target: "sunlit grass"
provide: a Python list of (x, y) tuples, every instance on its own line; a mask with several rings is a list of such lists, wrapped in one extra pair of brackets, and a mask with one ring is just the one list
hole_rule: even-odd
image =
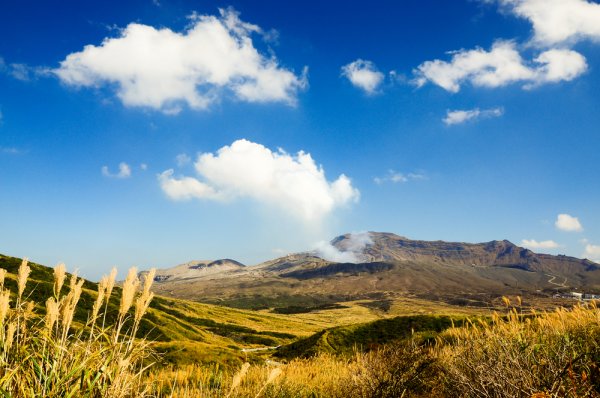
[[(600, 397), (600, 310), (592, 303), (586, 306), (577, 306), (569, 310), (561, 309), (551, 312), (523, 315), (518, 308), (510, 308), (505, 315), (494, 315), (490, 321), (480, 318), (464, 326), (451, 328), (439, 334), (436, 340), (424, 342), (416, 337), (364, 353), (357, 352), (352, 358), (323, 354), (307, 359), (296, 359), (286, 363), (270, 363), (253, 365), (236, 373), (216, 366), (194, 366), (175, 369), (157, 369), (151, 373), (148, 381), (158, 396), (187, 397), (205, 396), (268, 397), (534, 397)], [(280, 370), (276, 377), (269, 378), (275, 368)]]
[[(17, 274), (17, 292), (12, 294), (4, 285), (6, 271), (0, 271), (0, 389), (3, 396), (18, 397), (131, 397), (144, 396), (148, 389), (143, 373), (151, 362), (151, 351), (146, 340), (135, 338), (142, 316), (152, 297), (150, 290), (152, 279), (146, 279), (143, 291), (138, 293), (136, 283), (123, 289), (121, 300), (122, 305), (117, 322), (112, 325), (106, 325), (106, 307), (114, 285), (115, 272), (102, 280), (92, 312), (84, 325), (74, 325), (74, 315), (81, 296), (84, 280), (72, 274), (65, 292), (64, 286), (66, 275), (64, 265), (55, 267), (53, 293), (44, 303), (36, 303), (23, 295), (31, 269), (24, 259)], [(46, 315), (42, 316), (34, 308), (44, 306)], [(133, 318), (128, 312), (129, 308), (135, 302)]]
[[(92, 295), (89, 283), (74, 275), (69, 276), (62, 264), (54, 268), (54, 283), (44, 288), (47, 296), (35, 295), (29, 284), (36, 271), (25, 259), (11, 274), (0, 268), (0, 396), (12, 397), (410, 397), (600, 397), (600, 311), (594, 303), (546, 312), (522, 311), (519, 298), (515, 305), (505, 298), (506, 312), (488, 317), (474, 317), (427, 338), (416, 332), (397, 342), (373, 347), (367, 352), (356, 350), (355, 355), (320, 354), (310, 358), (278, 362), (268, 358), (268, 353), (246, 356), (236, 346), (238, 357), (223, 356), (222, 346), (232, 340), (201, 329), (186, 330), (187, 325), (203, 325), (221, 333), (239, 333), (251, 336), (269, 336), (282, 341), (292, 339), (281, 332), (311, 317), (315, 323), (326, 322), (326, 314), (306, 314), (290, 317), (236, 310), (176, 301), (177, 313), (161, 312), (160, 307), (150, 308), (152, 300), (152, 271), (141, 281), (135, 269), (130, 270), (120, 289), (115, 288), (116, 271), (101, 279)], [(187, 320), (176, 333), (191, 338), (186, 341), (155, 342), (140, 329), (145, 313), (157, 323), (170, 319), (175, 326), (178, 316)], [(166, 364), (155, 349), (170, 344), (183, 357), (191, 357), (188, 365)], [(86, 304), (87, 318), (80, 316), (84, 293), (91, 301)], [(361, 318), (363, 309), (356, 307), (348, 313)], [(297, 332), (298, 338), (316, 325), (312, 325)], [(238, 323), (228, 323), (228, 313)], [(165, 309), (169, 303), (158, 297)]]

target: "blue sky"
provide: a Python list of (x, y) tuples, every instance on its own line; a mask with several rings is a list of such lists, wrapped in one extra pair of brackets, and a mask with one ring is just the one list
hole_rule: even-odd
[(600, 115), (600, 3), (581, 0), (414, 1), (322, 2), (139, 0), (128, 2), (4, 2), (0, 7), (0, 215), (0, 252), (52, 265), (62, 261), (94, 280), (114, 266), (164, 267), (195, 259), (234, 258), (249, 265), (289, 252), (305, 250), (340, 233), (369, 230), (394, 232), (415, 239), (479, 242), (503, 238), (539, 251), (600, 259), (600, 163), (598, 159)]

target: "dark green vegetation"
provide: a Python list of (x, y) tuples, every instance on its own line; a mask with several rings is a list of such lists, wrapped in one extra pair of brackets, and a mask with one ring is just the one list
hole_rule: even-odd
[(227, 337), (237, 342), (267, 345), (273, 345), (278, 342), (269, 337), (281, 339), (292, 339), (296, 337), (294, 334), (269, 331), (258, 331), (248, 327), (235, 324), (225, 323), (220, 323), (213, 320), (185, 314), (175, 309), (178, 304), (170, 300), (160, 299), (155, 303), (154, 308), (163, 311), (167, 314), (171, 315), (187, 324), (205, 328), (209, 331), (220, 336)]
[(309, 357), (323, 353), (350, 355), (357, 351), (368, 351), (389, 343), (417, 337), (424, 342), (435, 337), (440, 332), (453, 326), (462, 326), (466, 321), (466, 317), (460, 317), (419, 315), (417, 316), (402, 316), (353, 325), (336, 327), (320, 331), (311, 336), (286, 345), (279, 348), (275, 355), (282, 358)]
[(307, 313), (324, 310), (336, 309), (349, 308), (346, 306), (335, 303), (330, 304), (320, 304), (312, 306), (305, 306), (295, 305), (284, 307), (278, 307), (271, 310), (275, 313), (284, 314), (294, 314)]
[[(350, 296), (334, 295), (321, 295), (317, 294), (313, 295), (295, 294), (260, 295), (256, 294), (252, 295), (247, 295), (242, 294), (224, 298), (209, 298), (198, 300), (206, 303), (235, 308), (253, 310), (265, 310), (273, 308), (274, 313), (290, 314), (295, 313), (306, 313), (321, 309), (331, 309), (338, 305), (337, 303), (349, 300)], [(286, 312), (289, 307), (291, 312)]]

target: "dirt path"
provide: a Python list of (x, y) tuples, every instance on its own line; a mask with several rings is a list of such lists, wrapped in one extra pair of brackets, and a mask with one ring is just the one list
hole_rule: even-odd
[(272, 347), (268, 347), (250, 348), (246, 348), (240, 350), (243, 352), (254, 352), (263, 351), (274, 350), (280, 347), (281, 346), (274, 346)]
[(544, 274), (549, 277), (551, 278), (548, 281), (548, 283), (553, 284), (553, 285), (565, 288), (566, 288), (570, 287), (566, 285), (567, 281), (567, 278), (565, 277), (563, 282), (561, 283), (557, 283), (553, 281), (558, 277), (550, 274)]

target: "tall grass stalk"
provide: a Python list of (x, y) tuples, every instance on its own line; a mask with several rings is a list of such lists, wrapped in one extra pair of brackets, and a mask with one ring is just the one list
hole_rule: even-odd
[(137, 297), (135, 290), (124, 292), (128, 294), (124, 301), (142, 300), (132, 321), (126, 311), (119, 313), (116, 324), (108, 326), (104, 324), (108, 307), (101, 314), (102, 304), (107, 303), (113, 290), (115, 273), (113, 272), (100, 283), (92, 311), (86, 324), (75, 322), (75, 315), (83, 290), (84, 280), (72, 275), (68, 285), (68, 291), (63, 293), (67, 270), (62, 263), (54, 269), (53, 295), (43, 303), (37, 303), (37, 307), (45, 309), (45, 314), (35, 312), (36, 304), (24, 295), (27, 282), (31, 269), (25, 259), (18, 270), (16, 291), (14, 295), (4, 287), (5, 270), (0, 270), (0, 395), (14, 397), (42, 396), (47, 397), (145, 397), (149, 389), (143, 378), (152, 354), (147, 341), (135, 338), (139, 323), (152, 298), (151, 281), (146, 282), (143, 293)]

